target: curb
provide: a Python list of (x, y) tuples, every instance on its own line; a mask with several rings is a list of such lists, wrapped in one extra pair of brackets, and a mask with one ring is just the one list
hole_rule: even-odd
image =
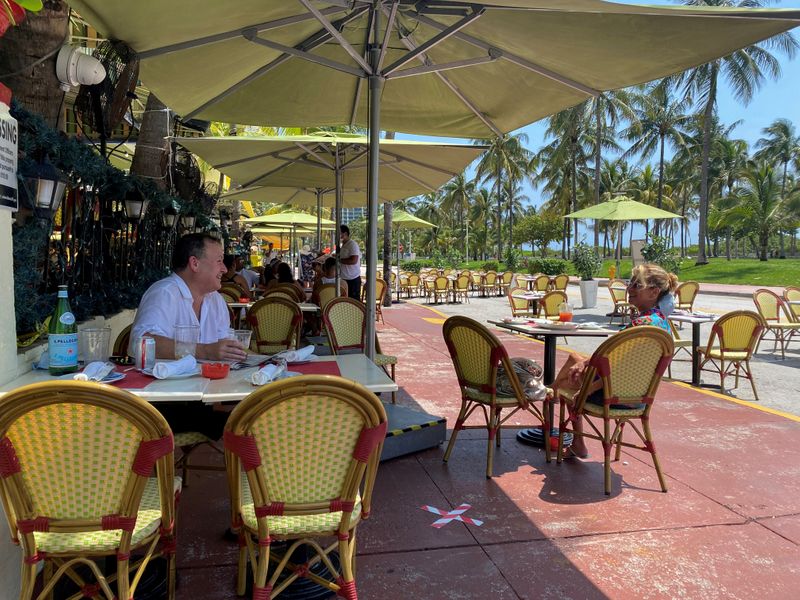
[[(729, 286), (734, 289), (727, 290), (717, 289), (703, 289), (703, 282), (699, 282), (701, 286), (699, 293), (699, 295), (709, 295), (731, 297), (752, 298), (753, 291), (747, 291), (739, 289), (735, 289), (740, 286)], [(598, 278), (599, 285), (603, 286), (608, 284), (608, 278)], [(768, 286), (762, 286), (765, 288), (774, 291), (780, 295), (780, 288), (775, 288)], [(578, 285), (578, 278), (570, 278), (570, 285)], [(760, 288), (754, 287), (754, 290)]]

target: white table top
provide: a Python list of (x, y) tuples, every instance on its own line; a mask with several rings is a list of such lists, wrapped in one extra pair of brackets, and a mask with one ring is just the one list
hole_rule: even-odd
[(529, 300), (534, 299), (540, 299), (546, 294), (542, 292), (526, 292), (519, 294), (512, 294), (511, 293), (512, 297), (525, 299)]
[(580, 328), (567, 330), (547, 329), (533, 325), (518, 323), (507, 323), (500, 321), (489, 320), (488, 322), (498, 327), (514, 331), (531, 335), (543, 336), (574, 337), (604, 337), (612, 335), (619, 332), (619, 329), (600, 328), (584, 329)]
[[(198, 376), (181, 379), (161, 380), (153, 380), (145, 389), (130, 389), (126, 390), (151, 402), (175, 402), (202, 401), (206, 403), (215, 403), (241, 400), (256, 388), (250, 382), (250, 375), (258, 369), (254, 367), (230, 372), (229, 376), (220, 380), (211, 380)], [(379, 367), (362, 354), (318, 357), (317, 361), (336, 361), (342, 377), (360, 383), (374, 393), (397, 391), (398, 385)], [(28, 384), (54, 380), (46, 370), (34, 370), (0, 387), (0, 397), (13, 390)]]
[(317, 312), (321, 309), (319, 306), (313, 303), (308, 302), (299, 303), (302, 312)]
[(800, 300), (784, 300), (785, 303), (789, 305), (795, 305), (800, 306)]
[(676, 314), (672, 313), (667, 319), (678, 322), (693, 323), (702, 323), (715, 321), (718, 318), (717, 315), (711, 315), (703, 314), (699, 315), (693, 314)]

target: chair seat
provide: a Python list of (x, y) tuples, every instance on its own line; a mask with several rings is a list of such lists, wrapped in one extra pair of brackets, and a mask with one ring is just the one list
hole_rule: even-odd
[[(35, 532), (34, 535), (38, 551), (55, 554), (62, 553), (101, 553), (113, 551), (119, 546), (122, 530), (107, 530), (103, 531), (68, 533), (42, 532)], [(157, 478), (149, 478), (144, 489), (130, 546), (134, 548), (157, 531), (161, 523), (161, 506)], [(181, 477), (174, 477), (174, 491), (178, 492), (181, 488)]]
[(770, 329), (796, 330), (800, 330), (800, 322), (767, 322), (767, 328)]
[[(487, 403), (491, 402), (491, 394), (479, 391), (473, 388), (465, 388), (464, 390), (465, 394), (469, 399), (480, 402)], [(519, 401), (516, 397), (496, 396), (495, 399), (495, 404), (502, 407), (517, 406), (519, 405)]]
[[(267, 517), (270, 535), (281, 535), (302, 536), (316, 533), (333, 532), (337, 530), (342, 517), (342, 511), (310, 515), (272, 516)], [(257, 521), (251, 492), (245, 474), (242, 474), (242, 516), (245, 526), (252, 530), (257, 530)], [(350, 522), (351, 529), (359, 522), (361, 517), (361, 498), (358, 494)]]
[(392, 355), (379, 354), (375, 354), (373, 362), (378, 366), (397, 364), (397, 357)]
[[(623, 408), (609, 408), (609, 416), (612, 418), (627, 417), (635, 417), (640, 416), (645, 413), (645, 408), (636, 407), (621, 409)], [(604, 417), (604, 406), (587, 402), (584, 405), (584, 412), (593, 415), (591, 416)]]
[(727, 351), (723, 354), (719, 348), (713, 348), (708, 352), (703, 349), (698, 349), (698, 352), (711, 358), (723, 360), (746, 360), (749, 356), (748, 352), (742, 351)]
[(174, 433), (174, 447), (181, 447), (190, 446), (202, 443), (212, 443), (216, 441), (199, 432), (192, 431), (190, 432)]
[(692, 341), (690, 340), (681, 340), (675, 339), (674, 341), (673, 339), (674, 347), (676, 350), (680, 348), (691, 348), (692, 346)]

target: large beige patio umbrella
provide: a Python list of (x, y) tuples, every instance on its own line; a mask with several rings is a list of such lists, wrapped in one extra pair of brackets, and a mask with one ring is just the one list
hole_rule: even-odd
[[(69, 0), (71, 5), (105, 37), (124, 41), (140, 54), (142, 80), (160, 99), (183, 116), (230, 122), (285, 126), (368, 125), (370, 139), (368, 212), (370, 219), (366, 262), (375, 265), (377, 256), (378, 153), (380, 130), (484, 138), (512, 130), (608, 90), (645, 82), (701, 64), (800, 24), (800, 10), (782, 10), (618, 5), (595, 0), (495, 0), (480, 4), (457, 1), (343, 0), (287, 2), (283, 0), (239, 0), (234, 4), (210, 0), (141, 1)], [(374, 285), (368, 285), (367, 355), (374, 355)], [(214, 76), (199, 78), (198, 66)]]

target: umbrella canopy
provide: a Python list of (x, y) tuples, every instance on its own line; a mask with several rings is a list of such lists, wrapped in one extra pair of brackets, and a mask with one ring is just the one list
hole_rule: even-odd
[[(433, 228), (437, 227), (435, 224), (431, 223), (400, 209), (395, 209), (392, 213), (392, 228), (413, 229), (420, 229)], [(381, 215), (378, 220), (379, 227), (383, 227), (383, 215)]]
[(316, 227), (318, 219), (321, 225), (331, 227), (335, 225), (333, 221), (305, 213), (295, 212), (284, 212), (259, 216), (251, 218), (241, 219), (241, 222), (247, 224), (253, 224), (257, 223), (261, 226), (282, 226), (292, 228), (309, 228)]
[[(342, 2), (239, 0), (234, 5), (216, 0), (141, 0), (134, 2), (99, 0), (69, 0), (70, 4), (105, 37), (124, 41), (140, 54), (142, 82), (182, 117), (231, 122), (303, 127), (347, 124), (370, 126), (366, 78), (375, 73), (386, 83), (380, 102), (381, 129), (435, 135), (483, 138), (510, 131), (605, 91), (648, 81), (709, 61), (798, 25), (800, 11), (706, 7), (621, 5), (594, 0), (494, 0), (478, 3), (456, 1), (400, 2), (394, 0)], [(368, 45), (375, 43), (378, 68), (373, 68)], [(212, 77), (198, 77), (198, 65)], [(377, 27), (377, 36), (369, 31), (370, 24)]]
[[(228, 192), (221, 195), (220, 200), (233, 200), (257, 202), (267, 202), (277, 204), (289, 204), (295, 206), (315, 206), (317, 201), (317, 189), (305, 188), (254, 186)], [(366, 204), (367, 190), (362, 189), (343, 190), (341, 198), (341, 207), (345, 208), (362, 207)], [(321, 189), (320, 200), (321, 206), (328, 207), (335, 207), (335, 189)], [(392, 201), (383, 196), (379, 196), (380, 203)]]
[(622, 222), (653, 219), (685, 218), (680, 215), (655, 207), (632, 200), (624, 196), (621, 196), (599, 204), (568, 214), (564, 218), (605, 220), (618, 222), (617, 229), (617, 242), (615, 256), (617, 273), (619, 273), (622, 244)]
[[(343, 134), (323, 134), (310, 136), (177, 138), (177, 142), (231, 178), (233, 184), (245, 187), (262, 186), (285, 189), (283, 195), (295, 188), (295, 199), (304, 195), (298, 191), (302, 189), (309, 200), (312, 193), (316, 203), (316, 189), (331, 191), (335, 189), (337, 172), (340, 176), (342, 189), (350, 192), (349, 196), (360, 197), (360, 206), (366, 205), (368, 181), (368, 137)], [(385, 201), (392, 201), (436, 191), (452, 178), (460, 173), (485, 150), (485, 146), (382, 139), (380, 143), (379, 166), (379, 196)]]
[(563, 218), (582, 219), (610, 220), (619, 221), (658, 219), (683, 218), (682, 216), (659, 208), (638, 202), (623, 196), (568, 214)]

